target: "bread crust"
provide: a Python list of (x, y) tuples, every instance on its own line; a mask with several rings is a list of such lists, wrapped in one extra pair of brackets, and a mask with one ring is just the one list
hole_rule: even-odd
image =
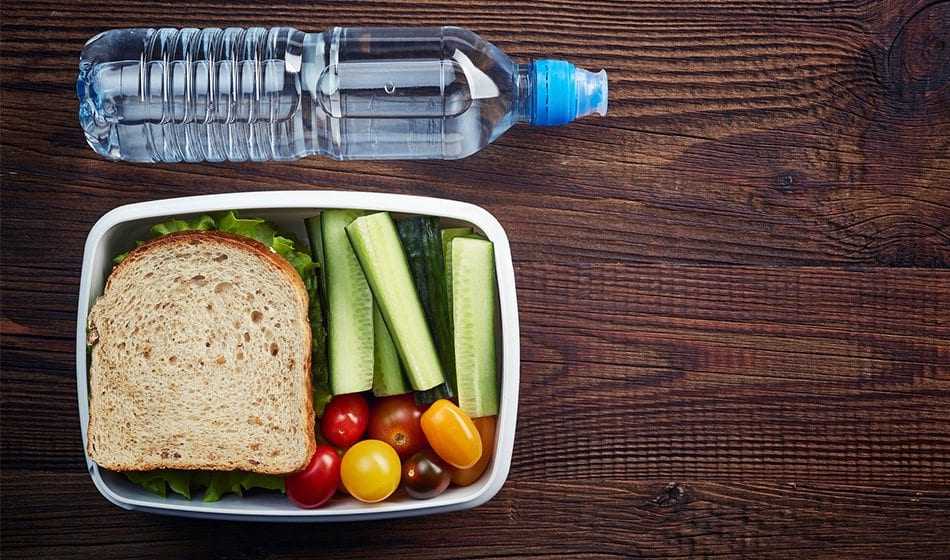
[[(172, 233), (149, 241), (131, 251), (123, 261), (113, 269), (106, 283), (103, 295), (111, 289), (113, 278), (136, 263), (151, 251), (171, 245), (214, 243), (229, 245), (233, 248), (249, 252), (261, 258), (265, 263), (276, 268), (291, 284), (303, 310), (301, 323), (306, 331), (306, 358), (303, 366), (306, 407), (305, 433), (307, 442), (307, 453), (301, 463), (291, 470), (287, 470), (262, 464), (255, 465), (243, 460), (223, 461), (214, 465), (177, 462), (173, 464), (159, 462), (141, 463), (133, 465), (103, 464), (96, 459), (91, 440), (96, 428), (95, 401), (95, 395), (90, 393), (90, 415), (88, 425), (86, 446), (88, 455), (102, 467), (121, 472), (131, 472), (170, 468), (190, 470), (195, 469), (219, 471), (240, 470), (264, 474), (285, 475), (301, 471), (307, 466), (316, 449), (315, 432), (315, 413), (313, 405), (313, 392), (311, 370), (312, 352), (312, 334), (308, 315), (309, 297), (305, 285), (294, 267), (284, 258), (259, 241), (243, 236), (217, 231), (185, 231)], [(95, 305), (88, 319), (91, 327)], [(97, 351), (94, 345), (90, 352)], [(89, 376), (94, 374), (90, 369)]]

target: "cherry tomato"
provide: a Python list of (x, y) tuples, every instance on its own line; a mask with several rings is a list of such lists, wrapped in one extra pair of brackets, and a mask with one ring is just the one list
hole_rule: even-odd
[(343, 456), (341, 471), (342, 482), (347, 492), (358, 500), (369, 503), (379, 502), (390, 496), (398, 487), (401, 475), (401, 467), (399, 456), (391, 446), (379, 440), (364, 440), (350, 447)]
[(340, 479), (341, 469), (341, 458), (333, 447), (326, 445), (318, 445), (315, 452), (307, 466), (303, 471), (291, 475), (285, 479), (286, 492), (291, 501), (303, 508), (318, 508), (328, 501), (335, 493)]
[(321, 420), (321, 432), (325, 439), (338, 447), (345, 448), (350, 446), (360, 440), (366, 431), (369, 415), (369, 408), (365, 397), (359, 393), (335, 395), (327, 405)]
[(472, 420), (479, 433), (482, 444), (482, 455), (475, 465), (466, 469), (454, 469), (451, 475), (452, 483), (458, 486), (467, 486), (473, 483), (479, 479), (485, 470), (491, 460), (497, 421), (497, 417), (493, 416), (474, 418)]
[(434, 403), (423, 414), (421, 420), (421, 427), (430, 445), (442, 460), (454, 467), (464, 469), (474, 466), (482, 454), (482, 442), (478, 431), (470, 418), (450, 400), (440, 399)]
[(394, 448), (401, 458), (406, 458), (419, 451), (425, 446), (425, 438), (420, 425), (422, 411), (416, 403), (412, 394), (405, 394), (377, 399), (372, 408), (368, 432), (368, 438), (384, 441)]
[(403, 467), (402, 478), (406, 491), (412, 498), (421, 499), (427, 499), (437, 496), (446, 490), (451, 480), (449, 469), (431, 449), (415, 453), (406, 463)]

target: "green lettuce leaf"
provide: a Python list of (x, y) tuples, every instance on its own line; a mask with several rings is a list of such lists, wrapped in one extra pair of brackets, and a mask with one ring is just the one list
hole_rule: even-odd
[(279, 255), (285, 256), (294, 252), (295, 248), (295, 241), (288, 237), (277, 235), (275, 235), (273, 239), (272, 247)]
[(286, 259), (295, 269), (304, 281), (309, 293), (312, 288), (314, 271), (316, 266), (309, 253), (296, 250), (297, 242), (292, 238), (285, 236), (275, 235), (273, 239), (272, 249)]
[(166, 498), (169, 490), (190, 500), (192, 495), (204, 490), (203, 502), (216, 502), (228, 494), (234, 493), (240, 496), (243, 492), (254, 488), (285, 492), (284, 479), (279, 476), (237, 471), (220, 472), (172, 470), (157, 470), (144, 472), (130, 472), (125, 475), (130, 481), (141, 486), (148, 491)]
[[(113, 259), (113, 264), (117, 265), (124, 261), (131, 251), (131, 250), (116, 255)], [(140, 246), (145, 242), (141, 241), (136, 241), (136, 247)]]
[(233, 493), (241, 496), (243, 495), (240, 481), (240, 473), (234, 472), (214, 472), (211, 476), (210, 481), (202, 501), (211, 502), (217, 501), (229, 493)]
[(145, 489), (162, 497), (166, 497), (168, 488), (188, 499), (191, 499), (191, 487), (192, 473), (188, 471), (168, 470), (154, 470), (156, 471), (136, 472), (132, 472), (126, 473), (126, 477), (131, 481), (141, 486)]
[(327, 405), (332, 398), (333, 395), (329, 387), (328, 382), (315, 382), (313, 388), (313, 405), (316, 417), (321, 418)]
[(165, 472), (165, 479), (170, 489), (174, 492), (183, 496), (188, 499), (191, 499), (191, 475), (186, 471), (178, 471), (170, 470)]
[(150, 231), (153, 237), (160, 237), (172, 233), (184, 231), (203, 231), (212, 230), (216, 228), (215, 220), (210, 216), (203, 215), (190, 221), (178, 219), (173, 219), (153, 225)]
[(162, 471), (151, 471), (147, 472), (130, 472), (126, 473), (127, 479), (148, 491), (162, 497), (166, 497), (166, 489), (167, 487), (166, 480), (162, 475)]
[(217, 222), (217, 230), (251, 238), (264, 244), (286, 259), (291, 264), (306, 283), (313, 273), (314, 265), (309, 253), (297, 251), (297, 243), (292, 237), (279, 234), (277, 228), (272, 224), (261, 218), (240, 218), (235, 211), (229, 211), (219, 216)]
[(243, 492), (255, 488), (285, 492), (284, 478), (278, 476), (237, 471), (211, 473), (210, 481), (202, 501), (209, 502), (218, 501), (227, 494), (233, 493), (243, 497)]
[(260, 218), (240, 219), (235, 211), (229, 211), (217, 217), (217, 229), (220, 231), (248, 237), (256, 240), (269, 247), (274, 248), (274, 238), (276, 234), (275, 228), (265, 220)]
[(315, 266), (309, 254), (297, 251), (293, 251), (283, 256), (295, 269), (304, 281), (309, 293), (313, 288), (314, 281), (313, 278), (313, 271)]

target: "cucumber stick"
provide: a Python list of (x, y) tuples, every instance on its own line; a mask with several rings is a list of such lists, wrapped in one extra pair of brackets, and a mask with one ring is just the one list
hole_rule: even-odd
[(311, 366), (313, 381), (315, 388), (319, 386), (328, 387), (329, 379), (327, 347), (327, 336), (324, 318), (325, 301), (324, 297), (325, 293), (322, 252), (322, 240), (319, 233), (320, 227), (320, 221), (318, 217), (305, 219), (309, 239), (312, 259), (317, 266), (314, 271), (314, 289), (309, 291), (309, 313), (312, 339)]
[(446, 270), (437, 218), (429, 216), (414, 216), (397, 222), (396, 226), (406, 254), (411, 275), (436, 347), (445, 378), (449, 396), (454, 395), (454, 353), (451, 329), (451, 320), (446, 292)]
[(326, 288), (329, 367), (330, 386), (334, 395), (366, 391), (372, 388), (374, 375), (373, 296), (362, 269), (347, 236), (346, 227), (365, 212), (355, 210), (325, 210), (320, 215), (323, 256), (322, 267), (324, 271)]
[(373, 320), (374, 336), (374, 367), (373, 394), (378, 397), (404, 394), (412, 390), (404, 377), (397, 350), (383, 318), (379, 311), (377, 306), (374, 306)]
[(327, 345), (327, 334), (323, 319), (323, 308), (318, 287), (309, 293), (309, 307), (308, 312), (310, 320), (311, 332), (311, 367), (314, 383), (326, 385), (329, 381)]
[(406, 256), (391, 216), (386, 211), (356, 218), (346, 229), (354, 250), (364, 271), (383, 318), (388, 327), (410, 382), (415, 390), (426, 390), (444, 383), (442, 367), (418, 296), (415, 289)]
[(445, 265), (446, 295), (448, 306), (448, 311), (451, 322), (453, 304), (452, 297), (451, 241), (457, 237), (470, 235), (474, 232), (471, 227), (460, 227), (456, 228), (446, 228), (441, 231), (442, 246)]
[(322, 222), (321, 217), (319, 215), (304, 219), (310, 246), (312, 259), (319, 267), (319, 273), (316, 278), (318, 282), (317, 286), (321, 301), (321, 306), (325, 311), (327, 304), (326, 293), (326, 270), (323, 249)]
[(498, 413), (499, 392), (496, 368), (495, 328), (496, 290), (493, 244), (486, 240), (473, 237), (457, 237), (451, 241), (452, 265), (454, 342), (458, 396), (460, 408), (472, 417), (492, 416)]

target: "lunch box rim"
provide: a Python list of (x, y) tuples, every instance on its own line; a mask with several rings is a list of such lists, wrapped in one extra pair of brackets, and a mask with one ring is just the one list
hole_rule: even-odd
[[(76, 355), (77, 389), (83, 448), (88, 469), (95, 486), (106, 499), (124, 509), (187, 517), (255, 521), (354, 521), (434, 514), (473, 508), (493, 498), (505, 483), (509, 471), (516, 427), (520, 371), (520, 338), (513, 266), (508, 238), (503, 228), (493, 215), (479, 206), (454, 200), (410, 195), (348, 191), (265, 191), (193, 196), (148, 201), (120, 206), (104, 214), (90, 230), (85, 243), (77, 314)], [(473, 491), (467, 486), (428, 500), (404, 501), (328, 509), (300, 509), (287, 500), (287, 509), (255, 508), (252, 497), (226, 503), (199, 504), (177, 499), (164, 499), (158, 496), (148, 499), (125, 496), (117, 492), (104, 480), (99, 468), (89, 457), (86, 448), (88, 420), (88, 386), (86, 332), (86, 317), (96, 295), (91, 293), (94, 274), (108, 275), (103, 263), (114, 255), (104, 253), (107, 234), (116, 227), (129, 222), (166, 218), (182, 215), (233, 210), (320, 210), (332, 208), (356, 208), (373, 211), (428, 215), (467, 222), (479, 229), (494, 245), (502, 351), (501, 397), (494, 454), (487, 481)]]

